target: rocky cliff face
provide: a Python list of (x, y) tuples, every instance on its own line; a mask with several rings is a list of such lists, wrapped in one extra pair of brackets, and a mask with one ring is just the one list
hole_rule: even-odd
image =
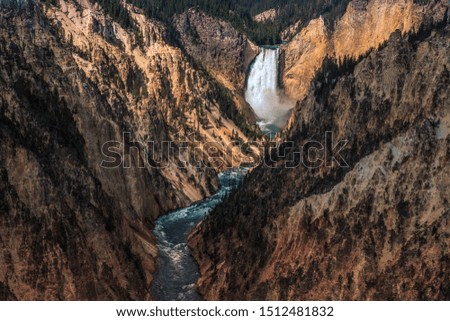
[(210, 17), (203, 13), (194, 9), (191, 9), (174, 18), (174, 23), (181, 37), (182, 42), (188, 53), (228, 87), (237, 89), (243, 92), (245, 88), (245, 80), (249, 65), (258, 53), (258, 47), (254, 44), (244, 35), (235, 30), (230, 23)]
[(403, 33), (411, 31), (417, 31), (422, 23), (428, 23), (441, 20), (448, 5), (447, 1), (438, 0), (428, 2), (423, 5), (417, 4), (412, 0), (403, 1), (393, 0), (355, 0), (350, 2), (343, 17), (336, 22), (333, 31), (327, 29), (322, 18), (314, 19), (292, 39), (288, 45), (282, 47), (284, 58), (282, 81), (287, 94), (294, 99), (303, 99), (308, 92), (312, 78), (326, 56), (342, 59), (346, 56), (355, 57), (366, 53), (369, 49), (376, 48), (388, 38), (392, 32), (399, 30)]
[[(275, 300), (358, 299), (408, 300), (415, 299), (449, 299), (450, 265), (449, 247), (450, 243), (450, 195), (448, 189), (450, 182), (450, 72), (449, 47), (450, 31), (448, 26), (425, 36), (402, 39), (400, 32), (393, 34), (384, 49), (372, 53), (355, 67), (353, 71), (342, 72), (340, 77), (325, 84), (316, 83), (296, 108), (291, 127), (282, 138), (293, 142), (293, 148), (282, 149), (284, 157), (272, 155), (271, 168), (260, 166), (247, 177), (242, 187), (212, 213), (191, 236), (190, 245), (200, 266), (202, 276), (197, 285), (206, 299), (271, 299)], [(335, 143), (341, 140), (349, 141), (340, 153), (349, 166), (325, 166), (323, 162), (313, 168), (285, 168), (285, 159), (293, 159), (293, 153), (312, 140), (323, 142), (326, 130), (333, 133)]]
[[(134, 30), (126, 30), (106, 16), (100, 7), (86, 0), (76, 1), (60, 1), (58, 8), (31, 2), (19, 10), (6, 7), (0, 8), (0, 128), (2, 147), (0, 154), (0, 245), (3, 250), (0, 261), (0, 299), (150, 299), (149, 287), (155, 267), (154, 259), (157, 254), (154, 237), (149, 232), (156, 217), (175, 208), (184, 206), (211, 194), (218, 186), (215, 170), (195, 166), (194, 160), (203, 160), (206, 154), (196, 154), (193, 145), (213, 140), (218, 151), (224, 153), (233, 133), (245, 137), (231, 121), (222, 115), (221, 105), (226, 102), (219, 89), (205, 74), (194, 67), (180, 49), (170, 44), (165, 27), (155, 21), (148, 20), (131, 5), (127, 9), (136, 23)], [(111, 141), (124, 142), (112, 152), (125, 151), (124, 163), (108, 168), (101, 166), (102, 160), (111, 160), (102, 154), (102, 145)], [(155, 167), (155, 162), (145, 162), (144, 143), (154, 141), (155, 155), (162, 155), (170, 167)], [(173, 141), (176, 154), (168, 155), (161, 141)], [(188, 160), (192, 164), (182, 169), (173, 165)], [(224, 156), (223, 166), (233, 163), (233, 156)], [(123, 133), (129, 133), (130, 138), (123, 141)]]
[[(74, 56), (79, 68), (94, 82), (98, 82), (106, 95), (110, 95), (111, 87), (121, 96), (126, 98), (126, 102), (133, 110), (131, 120), (134, 131), (138, 134), (136, 140), (145, 141), (151, 136), (148, 131), (154, 124), (153, 116), (158, 116), (160, 122), (164, 123), (166, 137), (159, 135), (160, 141), (167, 139), (177, 142), (184, 140), (206, 142), (218, 142), (219, 151), (224, 152), (231, 141), (231, 132), (236, 132), (241, 138), (245, 137), (233, 122), (222, 116), (224, 107), (233, 108), (232, 101), (226, 101), (218, 87), (207, 74), (198, 70), (183, 52), (169, 41), (166, 28), (159, 22), (146, 19), (142, 13), (132, 6), (128, 7), (131, 18), (137, 22), (133, 32), (125, 30), (100, 13), (101, 8), (88, 2), (83, 3), (80, 11), (78, 3), (62, 2), (61, 9), (54, 9), (46, 12), (56, 27), (60, 27), (64, 37), (68, 42), (72, 41), (76, 52)], [(188, 189), (204, 188), (204, 191), (192, 191), (191, 201), (195, 201), (209, 194), (205, 184), (195, 179)], [(197, 176), (196, 169), (188, 167), (188, 173), (164, 173), (174, 183), (180, 181), (174, 176)], [(233, 158), (225, 157), (224, 166), (231, 164)], [(152, 108), (156, 114), (148, 113)], [(114, 94), (109, 101), (113, 104)], [(236, 157), (244, 156), (237, 153)]]
[(174, 24), (180, 36), (183, 46), (191, 57), (192, 56), (198, 64), (202, 66), (216, 79), (225, 87), (232, 92), (236, 103), (242, 113), (251, 121), (256, 119), (251, 108), (245, 101), (243, 97), (246, 84), (246, 77), (250, 64), (259, 52), (258, 47), (254, 44), (244, 35), (235, 30), (230, 23), (214, 18), (194, 9), (190, 9), (174, 18)]

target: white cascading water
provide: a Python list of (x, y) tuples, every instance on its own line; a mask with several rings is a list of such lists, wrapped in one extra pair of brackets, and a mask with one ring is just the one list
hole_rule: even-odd
[(249, 103), (260, 120), (258, 123), (262, 130), (272, 131), (276, 131), (285, 125), (289, 116), (289, 112), (295, 104), (283, 94), (278, 87), (279, 59), (279, 48), (260, 48), (260, 51), (253, 64), (250, 71), (247, 82), (247, 86), (245, 94), (245, 100)]

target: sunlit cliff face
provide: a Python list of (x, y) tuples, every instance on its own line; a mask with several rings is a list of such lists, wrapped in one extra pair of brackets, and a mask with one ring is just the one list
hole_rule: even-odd
[(347, 57), (357, 57), (365, 53), (372, 48), (376, 48), (389, 37), (392, 32), (399, 30), (404, 33), (418, 29), (424, 20), (438, 20), (444, 13), (447, 6), (445, 1), (441, 1), (435, 4), (425, 5), (416, 4), (411, 0), (402, 1), (384, 0), (371, 0), (369, 1), (354, 1), (350, 2), (345, 14), (336, 24), (334, 31), (330, 32), (326, 27), (322, 17), (310, 21), (304, 29), (292, 39), (290, 43), (282, 48), (285, 56), (285, 62), (283, 66), (282, 82), (288, 96), (297, 100), (303, 99), (308, 91), (316, 70), (321, 66), (323, 59), (327, 56), (339, 58)]

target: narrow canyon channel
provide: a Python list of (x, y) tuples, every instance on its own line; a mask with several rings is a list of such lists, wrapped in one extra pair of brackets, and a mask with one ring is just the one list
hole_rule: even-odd
[(157, 245), (159, 250), (159, 254), (157, 262), (157, 268), (152, 286), (152, 293), (155, 300), (164, 301), (187, 300), (193, 301), (202, 300), (201, 296), (196, 292), (196, 282), (199, 276), (199, 269), (187, 245), (187, 238), (193, 227), (209, 214), (211, 210), (225, 198), (227, 194), (237, 186), (244, 178), (249, 168), (240, 167), (228, 170), (219, 174), (219, 178), (221, 186), (217, 193), (210, 197), (188, 207), (173, 212), (161, 217), (157, 220), (155, 228), (153, 232), (157, 238)]

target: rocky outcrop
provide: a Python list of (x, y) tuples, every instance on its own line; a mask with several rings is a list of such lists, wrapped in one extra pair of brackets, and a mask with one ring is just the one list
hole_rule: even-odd
[[(450, 29), (446, 27), (430, 34), (403, 39), (400, 32), (393, 34), (384, 49), (370, 54), (351, 71), (342, 70), (339, 77), (326, 83), (316, 83), (294, 111), (293, 122), (282, 138), (294, 143), (267, 158), (268, 166), (258, 166), (246, 179), (242, 187), (212, 213), (190, 237), (190, 245), (199, 264), (202, 275), (198, 283), (200, 292), (208, 299), (243, 300), (247, 299), (276, 300), (378, 300), (449, 299), (450, 259), (448, 248), (450, 244), (449, 206), (450, 162), (449, 49)], [(284, 166), (304, 144), (313, 141), (323, 142), (326, 131), (333, 132), (335, 143), (344, 140), (348, 141), (340, 153), (349, 166), (337, 166), (337, 162), (313, 164), (308, 168), (302, 165), (292, 168)], [(316, 153), (316, 159), (324, 159), (323, 151)]]
[[(202, 160), (209, 165), (207, 155), (198, 148), (205, 142), (215, 142), (215, 152), (222, 153), (222, 168), (243, 156), (237, 152), (232, 155), (226, 151), (233, 135), (246, 138), (232, 121), (223, 115), (222, 106), (233, 106), (205, 73), (195, 68), (180, 48), (170, 45), (164, 25), (146, 18), (136, 9), (128, 5), (127, 9), (135, 23), (134, 29), (127, 30), (105, 15), (101, 7), (86, 0), (76, 1), (59, 1), (58, 7), (27, 1), (21, 9), (5, 6), (0, 9), (0, 128), (2, 147), (0, 154), (0, 248), (0, 299), (150, 299), (149, 287), (155, 267), (157, 251), (151, 230), (154, 220), (160, 215), (203, 198), (216, 190), (218, 183), (215, 170), (198, 164)], [(175, 152), (169, 155), (162, 141), (172, 141)], [(119, 163), (111, 164), (111, 158), (105, 156), (105, 149), (110, 157), (123, 153)], [(159, 157), (145, 162), (149, 150)], [(103, 147), (110, 142), (115, 142), (109, 149)], [(175, 166), (188, 162), (188, 167)], [(156, 166), (160, 159), (165, 166)], [(124, 140), (124, 133), (129, 133), (129, 138)]]
[(282, 74), (282, 83), (286, 93), (290, 98), (299, 99), (305, 95), (314, 76), (317, 69), (321, 66), (323, 60), (327, 55), (329, 34), (322, 17), (311, 21), (300, 33), (291, 40), (287, 47), (283, 47), (281, 52), (283, 64), (281, 67), (283, 71)]
[(294, 36), (298, 34), (301, 28), (302, 24), (302, 20), (299, 20), (287, 27), (282, 31), (280, 35), (282, 41), (287, 42), (291, 40)]
[(377, 47), (389, 38), (392, 32), (399, 30), (403, 33), (411, 31), (417, 31), (422, 24), (441, 20), (448, 6), (447, 1), (438, 0), (428, 2), (423, 5), (417, 4), (412, 0), (403, 1), (393, 0), (355, 0), (350, 2), (345, 13), (335, 24), (334, 31), (330, 31), (326, 28), (322, 17), (310, 21), (308, 25), (301, 30), (299, 34), (292, 39), (289, 44), (282, 46), (284, 61), (282, 80), (286, 92), (291, 98), (299, 100), (304, 98), (308, 92), (312, 78), (326, 56), (342, 59), (346, 57), (357, 57), (364, 54), (369, 50)]

